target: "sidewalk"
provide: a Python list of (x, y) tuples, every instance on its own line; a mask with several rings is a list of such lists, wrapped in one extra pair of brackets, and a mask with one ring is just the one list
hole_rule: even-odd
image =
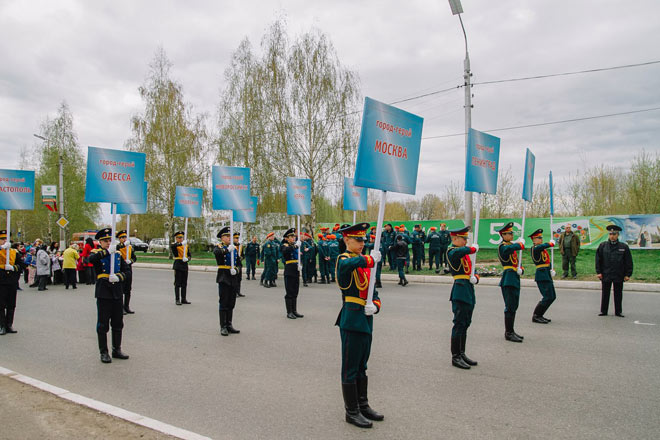
[[(601, 283), (596, 281), (554, 280), (555, 288), (562, 289), (574, 289), (597, 290), (601, 290)], [(423, 275), (407, 274), (406, 277), (410, 282), (418, 283), (441, 284), (445, 284), (449, 285), (453, 284), (453, 280), (450, 276), (432, 275)], [(643, 283), (627, 282), (624, 287), (625, 291), (647, 292), (660, 293), (660, 284), (654, 283)], [(166, 263), (135, 263), (134, 267), (141, 268), (162, 269), (171, 270), (171, 261)], [(482, 277), (480, 280), (480, 285), (495, 286), (499, 285), (500, 277)], [(215, 273), (217, 269), (215, 266), (196, 266), (190, 265), (188, 270), (202, 272), (210, 272)], [(383, 273), (381, 276), (381, 281), (398, 281), (398, 274)], [(536, 283), (532, 280), (528, 279), (521, 279), (521, 287), (536, 287)], [(263, 269), (257, 268), (256, 273), (261, 274)]]

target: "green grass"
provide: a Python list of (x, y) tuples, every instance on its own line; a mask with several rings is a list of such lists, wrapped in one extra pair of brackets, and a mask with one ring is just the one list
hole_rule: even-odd
[[(631, 282), (649, 282), (656, 283), (660, 282), (660, 250), (637, 250), (632, 251), (634, 270)], [(576, 258), (576, 265), (579, 280), (598, 280), (595, 273), (595, 250), (583, 249)], [(478, 252), (477, 263), (478, 267), (488, 269), (493, 268), (499, 271), (501, 267), (497, 259), (497, 249), (483, 249)], [(172, 262), (165, 253), (157, 254), (150, 254), (138, 253), (138, 262), (147, 263), (161, 263), (171, 265)], [(207, 252), (194, 254), (190, 264), (194, 265), (215, 266), (216, 264), (213, 254)], [(527, 269), (522, 278), (534, 279), (534, 271), (529, 252), (526, 251), (523, 256), (523, 266)], [(560, 279), (562, 274), (560, 253), (556, 251), (554, 259), (555, 269), (558, 275), (555, 279)], [(428, 255), (423, 271), (410, 271), (411, 274), (436, 275), (434, 271), (428, 270)], [(385, 268), (382, 273), (397, 273)]]

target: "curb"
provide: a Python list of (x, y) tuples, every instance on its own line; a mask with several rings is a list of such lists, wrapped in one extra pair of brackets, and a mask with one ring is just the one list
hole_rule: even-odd
[[(568, 289), (601, 290), (601, 283), (596, 281), (574, 281), (554, 280), (555, 288)], [(440, 284), (445, 284), (449, 285), (453, 284), (453, 279), (448, 276), (418, 275), (406, 275), (406, 278), (411, 282), (417, 283)], [(660, 284), (654, 283), (641, 283), (627, 282), (625, 285), (625, 291), (646, 292), (660, 293)], [(134, 263), (134, 267), (154, 269), (164, 269), (171, 270), (171, 265), (166, 263)], [(480, 279), (480, 285), (493, 286), (499, 286), (500, 277), (485, 277)], [(209, 272), (216, 273), (216, 266), (195, 266), (191, 265), (188, 270), (199, 272)], [(380, 278), (384, 281), (398, 281), (398, 275), (394, 274), (382, 274)], [(528, 279), (521, 279), (521, 287), (537, 287), (535, 281)], [(261, 274), (263, 269), (257, 268), (256, 273)]]
[(23, 383), (47, 392), (52, 394), (58, 397), (134, 424), (138, 425), (178, 438), (186, 440), (211, 440), (209, 437), (203, 436), (190, 431), (167, 424), (151, 418), (146, 417), (136, 413), (70, 392), (66, 390), (18, 373), (0, 366), (0, 375), (6, 376)]

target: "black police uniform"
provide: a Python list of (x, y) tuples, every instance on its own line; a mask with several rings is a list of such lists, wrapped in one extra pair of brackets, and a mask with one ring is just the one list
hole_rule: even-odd
[(245, 255), (246, 265), (246, 270), (247, 280), (250, 280), (250, 273), (253, 281), (255, 278), (256, 264), (260, 251), (260, 244), (251, 242), (246, 245)]
[[(185, 246), (181, 243), (175, 242), (170, 245), (170, 249), (174, 259), (173, 265), (174, 275), (174, 279), (175, 301), (176, 305), (187, 304), (191, 304), (187, 300), (188, 261), (183, 261)], [(186, 253), (186, 257), (189, 261), (191, 257), (190, 247), (187, 245)], [(175, 239), (179, 236), (184, 237), (184, 231), (179, 231), (174, 234)]]
[[(517, 251), (522, 251), (525, 247), (519, 243), (503, 242), (498, 246), (498, 258), (503, 268), (502, 276), (499, 285), (501, 289), (505, 305), (504, 313), (505, 327), (505, 339), (514, 342), (522, 342), (524, 338), (516, 333), (514, 328), (516, 312), (519, 304), (520, 290), (520, 277), (517, 272), (518, 260), (518, 256)], [(510, 222), (499, 230), (500, 235), (505, 232), (512, 232), (513, 224), (514, 223)]]
[[(236, 290), (238, 283), (238, 271), (235, 276), (231, 274), (231, 253), (226, 245), (220, 242), (214, 250), (214, 254), (218, 267), (216, 279), (216, 283), (218, 283), (220, 334), (227, 337), (230, 333), (236, 334), (241, 332), (233, 327), (233, 312), (236, 301)], [(229, 227), (225, 227), (218, 233), (217, 237), (220, 238), (224, 235), (230, 236)], [(238, 260), (238, 251), (233, 249), (234, 261)]]
[[(284, 264), (285, 302), (287, 314), (287, 318), (291, 319), (302, 318), (304, 315), (297, 313), (297, 301), (300, 285), (300, 272), (298, 268), (299, 249), (296, 244), (290, 244), (284, 241), (281, 246), (281, 253)], [(284, 240), (287, 240), (288, 237), (296, 235), (296, 228), (291, 228), (284, 233)]]
[[(542, 298), (535, 308), (532, 318), (532, 322), (546, 324), (552, 321), (544, 316), (544, 314), (555, 300), (556, 296), (554, 285), (550, 271), (550, 258), (548, 254), (547, 249), (555, 245), (551, 243), (542, 243), (537, 245), (533, 245), (531, 249), (531, 254), (532, 260), (536, 267), (535, 280), (542, 296)], [(538, 229), (528, 237), (532, 238), (542, 236), (543, 229)]]
[[(602, 282), (601, 309), (600, 315), (604, 316), (608, 314), (610, 293), (613, 285), (614, 288), (614, 297), (615, 315), (622, 317), (622, 299), (624, 278), (632, 276), (633, 270), (633, 262), (631, 253), (627, 244), (623, 243), (618, 240), (612, 241), (608, 240), (600, 244), (596, 252), (595, 260), (596, 268), (596, 273), (602, 275), (601, 284)], [(611, 225), (607, 227), (608, 231), (613, 231), (620, 232), (621, 228), (615, 225)]]
[[(0, 335), (11, 334), (18, 333), (13, 328), (13, 324), (16, 305), (18, 281), (22, 272), (27, 269), (20, 253), (16, 249), (10, 248), (8, 249), (0, 249)], [(7, 232), (4, 230), (0, 232), (0, 237), (7, 238)], [(12, 270), (7, 270), (6, 265), (12, 266)]]
[[(121, 257), (125, 264), (125, 279), (122, 284), (122, 287), (124, 299), (123, 306), (124, 314), (132, 314), (135, 312), (130, 309), (130, 302), (132, 290), (132, 264), (136, 262), (137, 260), (136, 252), (131, 248), (130, 254), (130, 258), (128, 258), (128, 248), (125, 243), (117, 243), (116, 250), (120, 253)], [(116, 237), (119, 239), (123, 236), (127, 236), (126, 230), (123, 230), (118, 232)]]

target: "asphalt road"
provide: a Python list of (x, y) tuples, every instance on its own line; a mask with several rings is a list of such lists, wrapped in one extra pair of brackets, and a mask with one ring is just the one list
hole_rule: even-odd
[(238, 298), (233, 324), (242, 334), (223, 337), (218, 334), (217, 287), (213, 273), (189, 273), (189, 306), (174, 306), (171, 270), (137, 269), (135, 275), (132, 306), (138, 313), (125, 317), (123, 348), (132, 358), (106, 365), (99, 362), (95, 332), (96, 312), (92, 288), (82, 285), (75, 291), (53, 286), (46, 293), (30, 289), (20, 292), (15, 327), (20, 333), (0, 337), (0, 366), (92, 398), (217, 439), (377, 438), (382, 439), (504, 439), (550, 438), (555, 439), (647, 439), (660, 437), (660, 294), (624, 292), (624, 318), (598, 317), (599, 291), (558, 289), (558, 299), (546, 315), (554, 320), (549, 326), (531, 323), (531, 312), (540, 296), (537, 290), (523, 287), (516, 331), (526, 337), (521, 345), (503, 339), (503, 303), (498, 287), (477, 286), (477, 304), (469, 333), (467, 354), (480, 364), (468, 372), (451, 367), (449, 341), (452, 318), (448, 285), (411, 284), (403, 289), (390, 282), (380, 291), (384, 309), (375, 319), (374, 342), (369, 367), (371, 405), (387, 417), (371, 430), (361, 430), (344, 422), (340, 382), (340, 343), (338, 329), (333, 325), (341, 304), (337, 286), (316, 285), (301, 289), (299, 308), (305, 319), (286, 320), (281, 278), (276, 289), (260, 288), (257, 281), (242, 281), (247, 298)]

